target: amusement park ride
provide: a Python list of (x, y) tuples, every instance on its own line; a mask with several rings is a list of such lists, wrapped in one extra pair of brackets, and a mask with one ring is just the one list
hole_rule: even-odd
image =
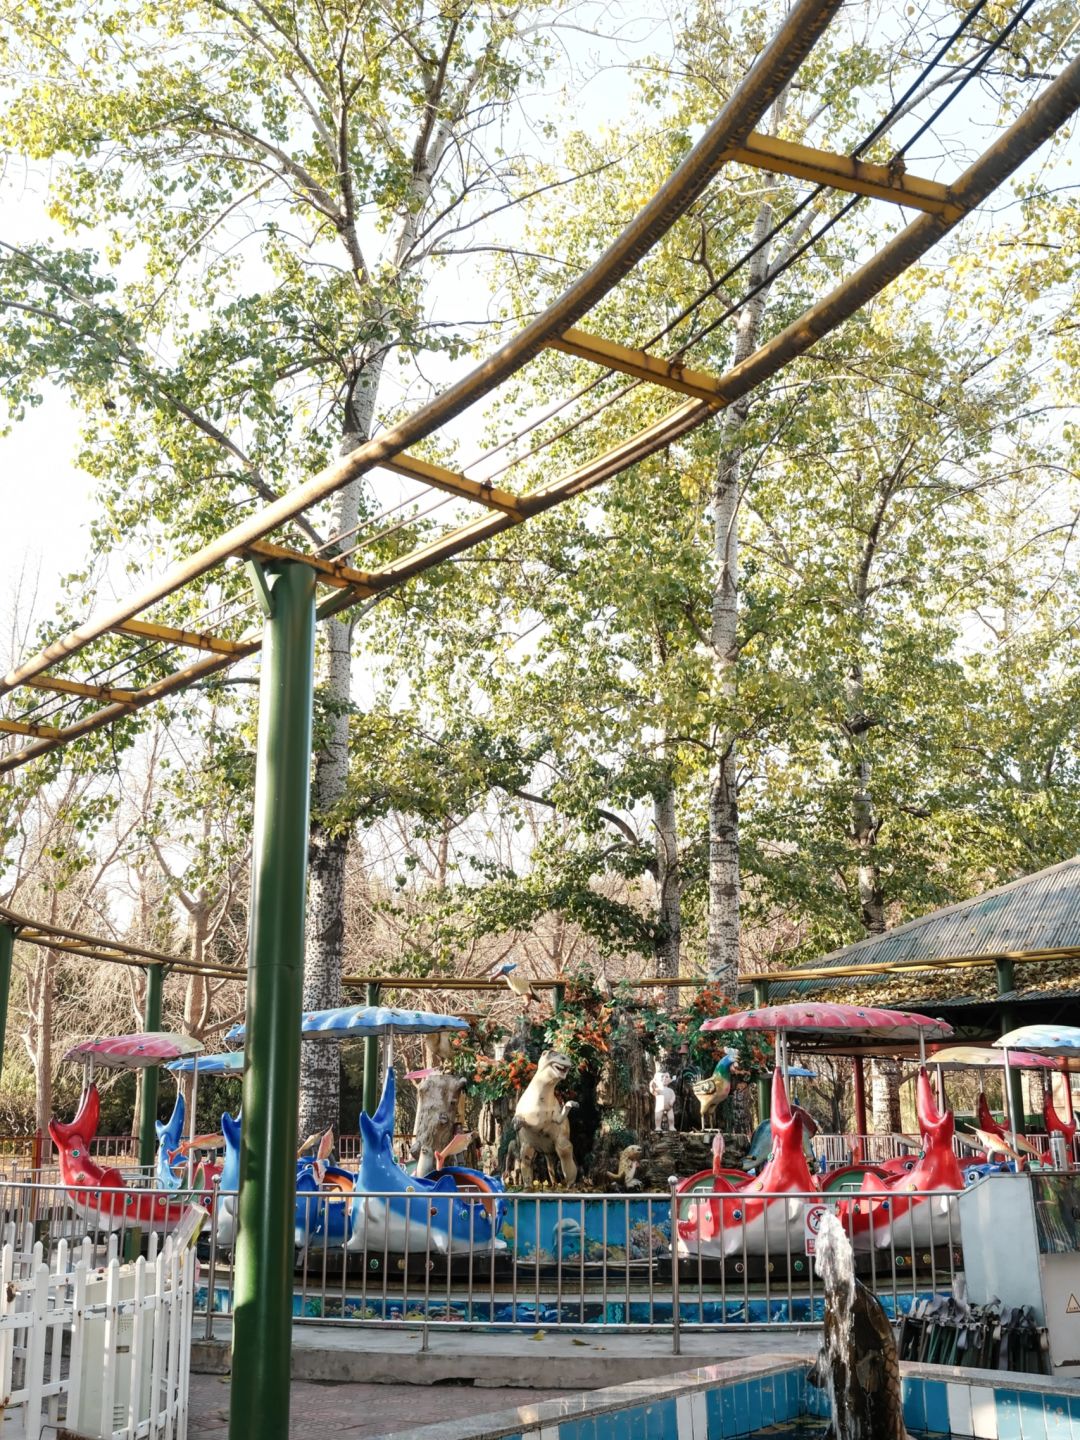
[[(601, 256), (541, 313), (428, 403), (176, 563), (147, 587), (53, 640), (0, 679), (0, 692), (16, 702), (0, 729), (25, 741), (0, 759), (4, 774), (262, 652), (247, 1005), (252, 1029), (245, 1042), (232, 1394), (232, 1435), (287, 1435), (293, 1295), (280, 1261), (295, 1220), (295, 1145), (303, 955), (316, 622), (372, 599), (660, 453), (762, 384), (854, 315), (986, 200), (1074, 115), (1080, 104), (1080, 58), (1067, 63), (981, 155), (945, 185), (909, 174), (900, 148), (885, 166), (861, 158), (907, 112), (904, 102), (931, 78), (981, 4), (927, 57), (913, 83), (850, 154), (829, 154), (755, 133), (770, 107), (793, 83), (840, 7), (839, 0), (797, 0), (685, 157)], [(684, 346), (669, 357), (577, 328), (734, 163), (808, 180), (813, 198), (836, 190), (917, 212), (854, 270), (750, 355), (719, 376), (688, 368)], [(675, 402), (641, 429), (598, 428), (616, 440), (553, 479), (543, 460), (530, 469), (527, 449), (517, 490), (505, 490), (488, 475), (436, 464), (415, 449), (552, 348), (578, 357), (604, 379), (615, 374), (677, 395)], [(379, 467), (473, 509), (389, 564), (372, 550), (370, 565), (295, 548), (295, 518)], [(198, 613), (210, 577), (246, 566), (265, 624), (251, 631), (243, 611), (226, 623), (181, 621), (167, 602), (186, 591), (186, 616)], [(76, 1121), (52, 1127), (72, 1197), (84, 1204), (114, 1176), (91, 1169), (84, 1149), (96, 1115), (92, 1081)], [(715, 1200), (696, 1198), (702, 1225), (678, 1242), (694, 1246), (716, 1215), (768, 1240), (774, 1217), (742, 1182), (716, 1175)], [(193, 648), (199, 658), (173, 666), (153, 663), (145, 681), (121, 691), (103, 682), (84, 652), (104, 639), (116, 666), (148, 638), (169, 655)], [(776, 1138), (769, 1183), (801, 1182), (802, 1121), (788, 1111), (783, 1066), (774, 1081)], [(931, 1164), (895, 1180), (911, 1222), (942, 1191), (903, 1188), (957, 1178)], [(920, 1112), (929, 1152), (940, 1153), (949, 1123), (920, 1082)], [(0, 993), (5, 1006), (15, 929), (0, 916)], [(367, 1150), (384, 1157), (379, 1181), (398, 1180), (373, 1115), (365, 1137)], [(468, 1204), (494, 1225), (499, 1203), (493, 1183)], [(456, 1181), (425, 1196), (451, 1224)], [(974, 75), (1011, 32), (1006, 28), (971, 70)], [(147, 966), (160, 998), (161, 955)], [(869, 1243), (880, 1231), (873, 1208), (865, 1216)], [(117, 963), (147, 963), (115, 946)], [(58, 695), (43, 716), (41, 690)], [(704, 291), (686, 315), (712, 298)]]
[[(934, 1092), (926, 1060), (942, 1069), (987, 1065), (987, 1049), (954, 1046), (926, 1055), (926, 1042), (947, 1040), (951, 1029), (943, 1022), (908, 1012), (836, 1005), (802, 1004), (751, 1010), (705, 1021), (704, 1030), (763, 1030), (777, 1035), (766, 1156), (754, 1172), (724, 1165), (718, 1152), (711, 1169), (677, 1182), (676, 1195), (684, 1197), (672, 1243), (678, 1255), (722, 1260), (734, 1256), (789, 1255), (800, 1250), (806, 1211), (816, 1194), (831, 1198), (857, 1251), (917, 1251), (958, 1230), (957, 1197), (989, 1175), (1071, 1168), (1071, 1147), (1063, 1159), (1056, 1135), (1072, 1144), (1077, 1119), (1058, 1115), (1051, 1091), (1043, 1102), (1050, 1148), (1021, 1155), (1023, 1137), (993, 1121), (982, 1089), (977, 1103), (981, 1125), (968, 1145), (973, 1158), (981, 1145), (984, 1158), (961, 1165), (954, 1144), (954, 1114)], [(465, 1166), (447, 1164), (424, 1176), (413, 1173), (394, 1155), (396, 1077), (388, 1046), (382, 1097), (373, 1114), (360, 1115), (362, 1150), (357, 1171), (331, 1161), (332, 1133), (295, 1162), (294, 1242), (297, 1258), (316, 1250), (362, 1252), (496, 1255), (508, 1249), (502, 1231), (508, 1205), (502, 1179)], [(118, 1169), (103, 1169), (89, 1156), (100, 1108), (91, 1065), (138, 1067), (166, 1064), (173, 1073), (240, 1075), (245, 1060), (240, 1050), (210, 1057), (185, 1037), (151, 1034), (100, 1038), (77, 1047), (66, 1056), (88, 1065), (87, 1083), (75, 1120), (50, 1124), (63, 1182), (78, 1214), (104, 1231), (125, 1224), (160, 1230), (173, 1228), (189, 1205), (208, 1210), (218, 1246), (227, 1251), (234, 1243), (242, 1120), (225, 1112), (220, 1135), (194, 1135), (194, 1114), (185, 1140), (185, 1104), (179, 1089), (171, 1118), (158, 1126), (159, 1146), (152, 1191), (127, 1183)], [(919, 1040), (923, 1055), (915, 1077), (919, 1154), (820, 1169), (808, 1151), (807, 1113), (788, 1099), (788, 1036), (795, 1031), (806, 1041), (855, 1034), (884, 1041)], [(333, 1041), (362, 1036), (461, 1030), (468, 1022), (455, 1017), (373, 1007), (348, 1007), (304, 1015), (303, 1034)], [(1080, 1054), (1080, 1031), (1062, 1027), (1030, 1027), (1005, 1037), (990, 1054), (994, 1062), (1066, 1074)], [(223, 1158), (195, 1161), (199, 1151), (223, 1152)], [(238, 1026), (229, 1038), (243, 1040), (245, 1027)]]

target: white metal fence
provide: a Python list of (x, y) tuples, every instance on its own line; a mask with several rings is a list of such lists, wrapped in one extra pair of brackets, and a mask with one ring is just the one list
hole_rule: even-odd
[(8, 1220), (0, 1259), (0, 1400), (3, 1404), (3, 1435), (29, 1440), (62, 1430), (116, 1440), (156, 1437), (160, 1440), (186, 1440), (191, 1333), (196, 1271), (194, 1240), (204, 1219), (194, 1214), (159, 1245), (157, 1235), (150, 1235), (146, 1254), (125, 1265), (119, 1258), (119, 1235), (108, 1236), (102, 1249), (90, 1235), (73, 1247), (66, 1236), (32, 1239), (41, 1221)]

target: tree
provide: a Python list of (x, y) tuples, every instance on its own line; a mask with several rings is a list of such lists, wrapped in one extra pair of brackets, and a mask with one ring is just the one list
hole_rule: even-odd
[[(3, 248), (0, 302), (10, 323), (0, 361), (13, 414), (38, 401), (43, 378), (62, 384), (87, 417), (81, 465), (98, 480), (103, 508), (95, 539), (103, 548), (119, 536), (144, 535), (156, 554), (184, 548), (223, 529), (238, 507), (272, 497), (369, 435), (383, 375), (413, 385), (412, 363), (422, 354), (453, 353), (469, 342), (471, 320), (455, 309), (443, 320), (426, 304), (422, 278), (434, 267), (499, 245), (498, 220), (521, 198), (523, 159), (506, 140), (506, 110), (526, 78), (541, 74), (551, 16), (536, 3), (348, 4), (335, 10), (258, 0), (72, 5), (69, 0), (42, 0), (8, 20), (7, 63), (13, 99), (2, 128), (8, 149), (50, 163), (49, 216), (70, 235), (91, 230), (106, 254), (45, 244)], [(343, 617), (321, 631), (305, 1005), (334, 1004), (339, 995), (344, 863), (351, 825), (345, 809), (353, 624)], [(361, 522), (382, 507), (374, 489), (357, 483), (339, 492), (330, 507), (289, 527), (328, 555), (351, 551)], [(336, 1120), (337, 1065), (324, 1046), (304, 1058), (301, 1126), (310, 1128)], [(225, 631), (244, 621), (239, 576), (221, 579)], [(200, 604), (191, 597), (176, 604), (192, 618)]]

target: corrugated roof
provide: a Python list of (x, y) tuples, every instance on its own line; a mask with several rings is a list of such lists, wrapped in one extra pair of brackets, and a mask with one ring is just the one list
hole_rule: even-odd
[[(818, 958), (804, 968), (813, 969), (869, 963), (884, 964), (959, 957), (1080, 947), (1080, 855), (1059, 864), (926, 915)], [(953, 997), (959, 1003), (978, 1003), (997, 995), (994, 968), (957, 970), (942, 968), (852, 977), (798, 979), (799, 966), (770, 978), (770, 1002), (812, 994), (821, 1000), (866, 999), (868, 992), (883, 998), (942, 1000)], [(1080, 959), (1062, 958), (1016, 966), (1017, 998), (1080, 996)]]

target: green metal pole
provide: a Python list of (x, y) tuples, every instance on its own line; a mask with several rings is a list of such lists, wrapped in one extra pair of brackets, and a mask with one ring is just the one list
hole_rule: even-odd
[(15, 936), (15, 930), (9, 925), (0, 923), (0, 1073), (2, 1075), (3, 1053), (6, 1036), (6, 1025)]
[(566, 987), (564, 982), (556, 982), (553, 987), (553, 1014), (559, 1014), (562, 1010), (565, 999), (565, 995)]
[[(159, 1085), (159, 1071), (153, 1067), (145, 1067), (142, 1072), (141, 1101), (139, 1139), (139, 1162), (142, 1167), (154, 1164), (156, 1145), (156, 1125)], [(149, 1032), (161, 1030), (163, 967), (155, 964), (146, 967), (146, 989), (144, 1005), (144, 1029)]]
[[(364, 1041), (363, 1098), (363, 1108), (366, 1114), (373, 1115), (378, 1105), (379, 1093), (379, 1066), (380, 1044), (379, 1038), (375, 1036), (367, 1036)], [(369, 1007), (379, 1004), (380, 985), (368, 982), (366, 989), (366, 1002)]]
[[(759, 1076), (757, 1083), (758, 1103), (758, 1118), (760, 1123), (770, 1118), (771, 1110), (771, 1085), (767, 1078)], [(769, 981), (756, 981), (753, 986), (754, 1008), (759, 1009), (767, 1006), (769, 1002)]]
[(288, 563), (268, 573), (271, 589), (263, 640), (255, 794), (246, 1022), (247, 1026), (236, 1252), (230, 1440), (288, 1440), (289, 1416), (297, 1130), (314, 666), (314, 571), (299, 563)]
[[(1008, 1100), (1010, 1125), (1014, 1132), (1026, 1133), (1026, 1123), (1021, 1070), (1011, 1066), (1008, 1073)], [(1006, 958), (998, 958), (995, 963), (998, 997), (1012, 996), (1015, 991), (1015, 963)], [(1018, 1026), (1014, 1006), (999, 998), (1000, 1035), (1004, 1035)]]

